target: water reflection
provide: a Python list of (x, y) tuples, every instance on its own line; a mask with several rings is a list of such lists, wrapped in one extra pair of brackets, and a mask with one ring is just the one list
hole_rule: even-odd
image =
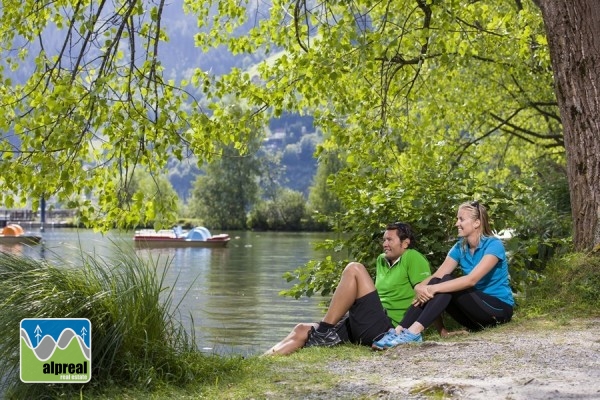
[(193, 318), (198, 345), (206, 351), (224, 354), (259, 354), (284, 337), (297, 322), (319, 320), (322, 314), (319, 305), (320, 298), (297, 300), (279, 296), (279, 292), (292, 286), (281, 278), (283, 273), (294, 269), (310, 259), (320, 257), (312, 248), (313, 243), (324, 238), (326, 234), (302, 233), (267, 233), (235, 232), (228, 247), (211, 249), (201, 248), (159, 249), (132, 249), (132, 234), (115, 232), (104, 235), (85, 230), (57, 229), (45, 231), (42, 245), (11, 248), (12, 252), (63, 264), (80, 265), (82, 258), (89, 256), (102, 258), (106, 260), (116, 259), (126, 251), (131, 251), (156, 267), (159, 277), (164, 273), (165, 285), (172, 289), (174, 304), (180, 304), (181, 319), (189, 327)]
[[(171, 267), (167, 272), (167, 281), (174, 286), (175, 300), (179, 301), (186, 295), (180, 307), (183, 321), (188, 321), (190, 316), (194, 319), (198, 343), (203, 349), (220, 353), (231, 353), (256, 354), (264, 351), (287, 334), (296, 323), (302, 321), (314, 321), (320, 319), (321, 313), (318, 303), (320, 299), (308, 299), (298, 300), (281, 297), (278, 292), (291, 286), (281, 278), (282, 274), (297, 267), (316, 255), (312, 249), (312, 244), (319, 235), (306, 234), (262, 233), (240, 232), (230, 243), (227, 249), (203, 249), (195, 248), (171, 250), (168, 254), (174, 258)], [(155, 259), (157, 255), (165, 256), (160, 250), (154, 250), (150, 253)]]
[(19, 243), (15, 243), (13, 244), (0, 244), (0, 252), (13, 254), (18, 255), (22, 255), (24, 251), (24, 247), (28, 245)]

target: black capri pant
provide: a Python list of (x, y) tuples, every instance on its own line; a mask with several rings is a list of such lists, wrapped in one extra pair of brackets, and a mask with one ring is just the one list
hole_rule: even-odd
[[(479, 290), (471, 289), (450, 293), (438, 293), (430, 300), (421, 307), (410, 306), (400, 324), (404, 328), (410, 327), (414, 322), (418, 322), (425, 327), (429, 326), (445, 311), (455, 320), (470, 331), (478, 331), (486, 328), (511, 321), (513, 313), (513, 307)], [(453, 279), (452, 275), (446, 275), (441, 278), (432, 278), (428, 284), (435, 284)]]

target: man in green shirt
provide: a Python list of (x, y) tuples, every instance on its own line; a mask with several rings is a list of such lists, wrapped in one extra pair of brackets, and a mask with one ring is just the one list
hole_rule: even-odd
[(399, 259), (391, 261), (387, 258), (386, 253), (379, 255), (376, 262), (376, 274), (375, 287), (383, 308), (387, 311), (387, 316), (395, 327), (402, 319), (405, 312), (413, 302), (415, 293), (413, 287), (431, 275), (430, 266), (426, 258), (419, 252), (413, 248), (409, 247), (403, 253)]
[[(397, 326), (414, 299), (414, 286), (430, 276), (431, 272), (427, 259), (414, 248), (416, 241), (411, 228), (408, 224), (399, 222), (387, 225), (383, 237), (383, 253), (377, 258), (375, 283), (362, 263), (350, 262), (345, 268), (323, 320), (319, 323), (302, 323), (297, 325), (288, 336), (271, 348), (264, 354), (289, 354), (302, 347), (321, 346), (333, 346), (341, 343), (348, 342), (371, 346), (374, 341), (379, 339)], [(442, 333), (441, 322), (437, 329)]]

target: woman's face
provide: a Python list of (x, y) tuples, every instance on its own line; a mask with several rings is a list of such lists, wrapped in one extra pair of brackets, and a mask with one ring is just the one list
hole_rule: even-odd
[(400, 240), (397, 230), (393, 229), (394, 230), (385, 230), (383, 237), (383, 250), (387, 259), (393, 261), (399, 258), (405, 251), (410, 243), (410, 239)]
[(480, 225), (479, 219), (474, 219), (473, 214), (471, 210), (467, 208), (462, 208), (458, 210), (457, 216), (457, 220), (455, 225), (458, 229), (458, 237), (467, 237), (475, 233), (478, 233), (478, 229)]

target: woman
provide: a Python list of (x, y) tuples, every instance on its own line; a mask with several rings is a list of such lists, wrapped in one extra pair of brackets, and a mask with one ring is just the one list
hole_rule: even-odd
[[(433, 275), (415, 286), (415, 299), (394, 333), (374, 342), (372, 347), (379, 350), (392, 347), (405, 343), (422, 341), (422, 332), (446, 311), (454, 319), (470, 331), (476, 331), (510, 321), (513, 314), (514, 301), (509, 282), (509, 275), (505, 249), (500, 239), (494, 237), (490, 227), (486, 208), (479, 201), (463, 203), (459, 206), (456, 224), (459, 240), (450, 250), (444, 262)], [(454, 277), (450, 274), (458, 267), (461, 273), (459, 277)]]
[[(383, 253), (377, 259), (376, 279), (374, 283), (363, 263), (351, 262), (346, 266), (332, 298), (327, 312), (320, 323), (299, 323), (289, 335), (266, 352), (266, 355), (280, 355), (289, 354), (303, 347), (322, 346), (332, 346), (346, 342), (357, 343), (369, 346), (377, 339), (389, 332), (395, 332), (394, 328), (402, 318), (407, 308), (409, 308), (415, 295), (413, 287), (431, 275), (428, 260), (414, 248), (416, 242), (411, 228), (407, 223), (397, 223), (387, 225), (383, 237)], [(435, 325), (442, 336), (446, 333), (445, 329), (436, 321)]]

